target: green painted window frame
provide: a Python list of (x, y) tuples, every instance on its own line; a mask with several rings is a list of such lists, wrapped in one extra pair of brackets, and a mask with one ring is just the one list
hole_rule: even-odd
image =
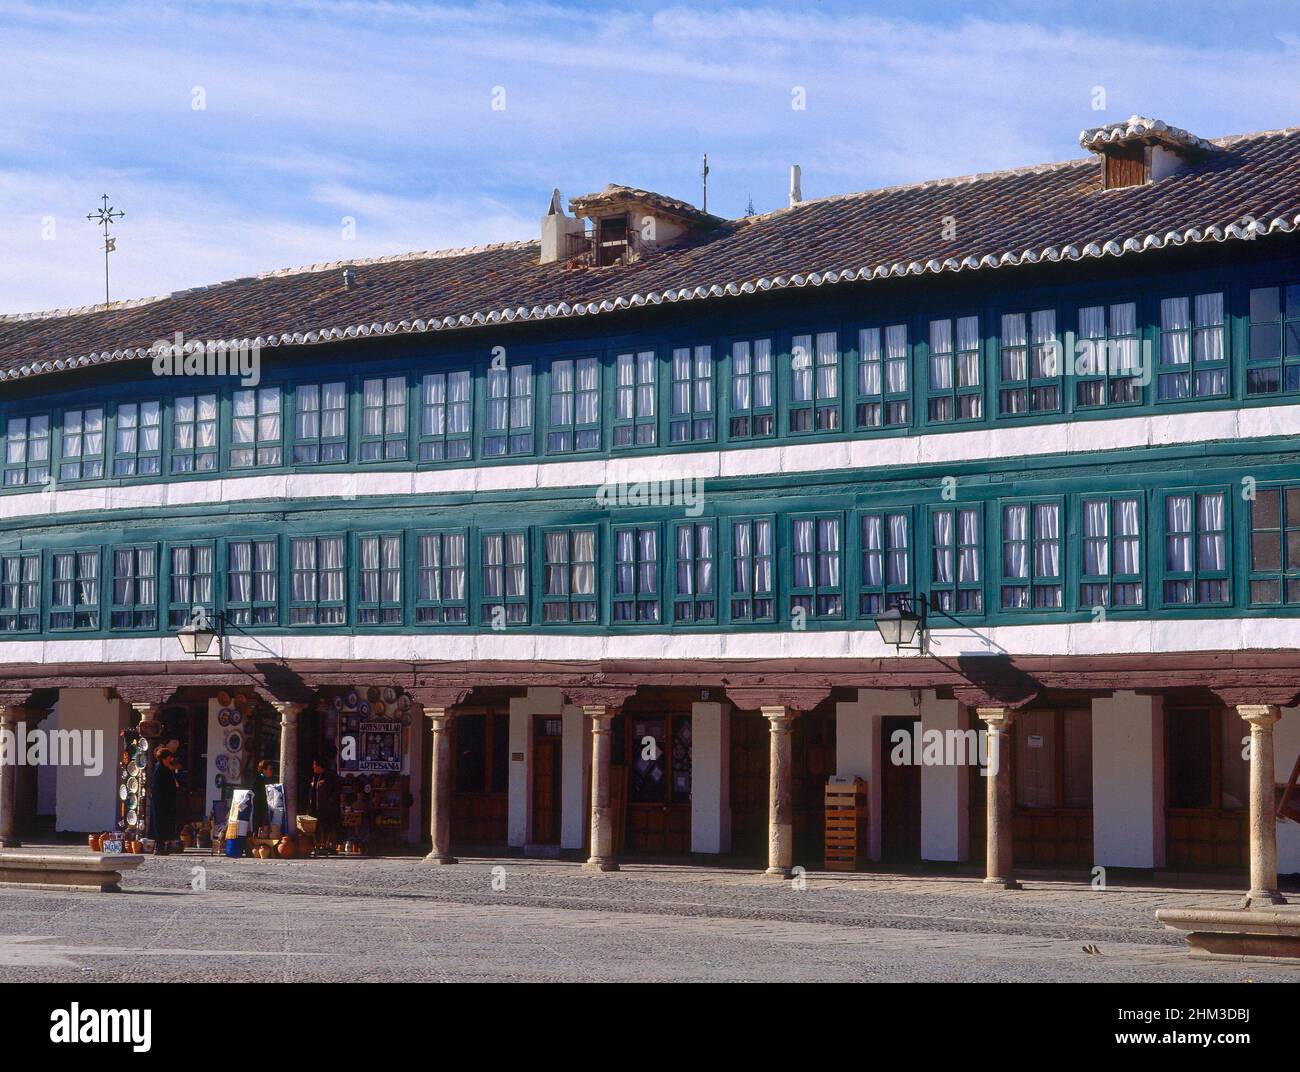
[[(612, 626), (663, 625), (663, 533), (661, 525), (656, 522), (636, 525), (623, 524), (612, 526), (610, 563), (611, 577), (609, 586), (611, 607), (610, 622)], [(653, 558), (646, 554), (641, 540), (646, 534), (653, 537)], [(625, 588), (625, 579), (629, 576), (631, 583)], [(630, 557), (624, 553), (630, 549)]]
[[(412, 546), (414, 572), (415, 624), (423, 627), (468, 626), (471, 589), (470, 534), (467, 529), (445, 529), (441, 530), (418, 530), (413, 533)], [(460, 541), (460, 565), (448, 561), (449, 541)], [(460, 574), (462, 596), (458, 598), (447, 595), (458, 570)], [(426, 556), (426, 550), (436, 548), (436, 555)], [(426, 592), (437, 592), (436, 596), (425, 595)]]
[[(1243, 398), (1300, 393), (1300, 280), (1249, 288), (1247, 296), (1245, 370)], [(1260, 378), (1276, 372), (1276, 386), (1264, 386), (1268, 381)], [(1265, 296), (1274, 291), (1276, 296), (1271, 300)]]
[[(1300, 482), (1271, 484), (1258, 486), (1248, 508), (1247, 580), (1248, 602), (1250, 606), (1300, 607)], [(1269, 537), (1276, 540), (1276, 567), (1258, 565), (1261, 543), (1266, 550)], [(1260, 499), (1267, 495), (1276, 497), (1273, 524), (1264, 524)], [(1276, 585), (1276, 596), (1269, 598), (1263, 594), (1265, 585)]]
[(40, 550), (0, 552), (0, 634), (8, 635), (35, 634), (41, 631), (41, 614), (42, 554)]
[[(728, 581), (728, 621), (733, 624), (758, 624), (776, 622), (780, 564), (775, 514), (760, 514), (729, 518), (726, 560)], [(759, 554), (758, 534), (761, 526), (766, 526), (768, 552)], [(737, 537), (741, 531), (747, 532), (745, 554), (740, 552)], [(767, 587), (762, 589), (762, 563), (766, 563)], [(744, 570), (744, 587), (738, 587), (737, 581)]]
[[(856, 432), (911, 427), (913, 411), (913, 355), (910, 343), (911, 325), (906, 322), (872, 324), (859, 329), (854, 381), (854, 424)], [(903, 375), (901, 388), (895, 378), (900, 368)]]
[[(233, 624), (243, 627), (277, 626), (281, 620), (280, 605), (280, 583), (279, 572), (281, 557), (280, 541), (277, 536), (229, 537), (224, 543), (225, 574), (224, 607)], [(236, 575), (246, 573), (249, 578), (249, 600), (238, 600), (234, 597), (233, 582)], [(236, 571), (233, 567), (232, 556), (236, 548), (248, 545), (250, 556), (249, 569)], [(269, 547), (272, 560), (269, 569), (260, 560), (260, 549)], [(271, 589), (268, 597), (264, 584), (269, 577)]]
[[(845, 619), (845, 519), (842, 510), (791, 513), (786, 520), (789, 575), (787, 607), (791, 621), (796, 621), (801, 610), (805, 621), (836, 621)], [(808, 551), (799, 551), (797, 532), (804, 526), (808, 526), (812, 538)], [(799, 583), (798, 577), (801, 560), (806, 560), (808, 583)], [(837, 580), (825, 580), (824, 566), (830, 568)], [(834, 541), (828, 539), (828, 532), (834, 532)]]
[[(162, 472), (164, 406), (160, 399), (146, 399), (136, 402), (119, 402), (115, 408), (113, 420), (113, 476), (159, 476)], [(144, 446), (147, 429), (154, 429), (156, 446), (151, 449)]]
[(159, 585), (160, 577), (159, 546), (155, 543), (113, 545), (108, 550), (108, 560), (112, 565), (111, 586), (109, 590), (110, 609), (109, 628), (113, 631), (154, 631), (158, 629)]
[[(1162, 608), (1172, 610), (1194, 607), (1232, 606), (1233, 523), (1231, 489), (1224, 487), (1190, 487), (1173, 490), (1164, 490), (1161, 494), (1162, 542), (1163, 566), (1160, 592)], [(1202, 498), (1222, 496), (1223, 526), (1222, 530), (1224, 568), (1216, 569), (1204, 566), (1201, 541), (1206, 531), (1202, 523), (1201, 510)], [(1171, 530), (1169, 508), (1171, 501), (1177, 498), (1191, 498), (1189, 529)], [(1189, 539), (1193, 568), (1189, 570), (1180, 570), (1171, 565), (1171, 541), (1173, 537)], [(1173, 599), (1169, 594), (1173, 584), (1190, 584), (1195, 598), (1188, 600)], [(1222, 584), (1223, 599), (1206, 598), (1202, 593), (1207, 590), (1204, 586)]]
[[(547, 455), (585, 454), (600, 451), (602, 444), (601, 409), (601, 384), (603, 369), (600, 356), (592, 354), (576, 354), (552, 359), (549, 366), (547, 388)], [(586, 402), (595, 420), (580, 421), (578, 417)], [(590, 387), (580, 387), (583, 371), (590, 371)], [(562, 378), (556, 371), (567, 368), (568, 386), (564, 386)]]
[[(1067, 575), (1068, 554), (1066, 505), (1063, 496), (1038, 496), (1032, 498), (998, 499), (999, 573), (999, 610), (1033, 613), (1059, 612), (1069, 607)], [(1023, 538), (1014, 537), (1008, 530), (1010, 512), (1024, 510), (1025, 533)], [(1025, 571), (1023, 575), (1011, 572), (1011, 548), (1023, 544)], [(1039, 553), (1044, 550), (1049, 554), (1055, 544), (1055, 574), (1049, 572)], [(1044, 510), (1055, 511), (1055, 535), (1046, 530)], [(1022, 603), (1008, 602), (1009, 595), (1026, 601)]]
[[(1141, 491), (1080, 494), (1077, 499), (1078, 554), (1075, 558), (1079, 578), (1077, 586), (1079, 609), (1094, 614), (1099, 607), (1108, 615), (1119, 613), (1140, 613), (1148, 608), (1146, 577), (1147, 545), (1146, 497)], [(1124, 503), (1135, 503), (1137, 532), (1133, 534), (1119, 532), (1118, 509)], [(1120, 544), (1129, 541), (1136, 541), (1135, 559), (1139, 570), (1125, 572), (1118, 569)], [(1104, 544), (1105, 571), (1089, 571), (1088, 543)], [(1092, 505), (1103, 505), (1106, 533), (1089, 535), (1088, 526)], [(1136, 593), (1136, 601), (1127, 599)]]
[[(927, 317), (925, 338), (922, 346), (926, 405), (924, 417), (926, 426), (942, 426), (981, 423), (985, 420), (985, 386), (987, 378), (984, 367), (983, 320), (981, 312), (967, 312)], [(936, 370), (943, 366), (935, 362), (947, 360), (949, 385), (936, 384)], [(939, 349), (940, 336), (937, 331), (940, 325), (947, 325), (947, 348)], [(972, 320), (974, 324), (973, 346), (969, 335), (963, 336), (963, 325), (969, 325)], [(970, 380), (970, 370), (974, 370), (974, 381)]]
[[(48, 631), (53, 632), (98, 632), (102, 621), (103, 582), (103, 556), (101, 547), (80, 546), (54, 549), (49, 556), (49, 580), (50, 602), (48, 610)], [(71, 558), (73, 570), (69, 576), (59, 577), (60, 561)], [(56, 603), (61, 585), (66, 585), (73, 596), (70, 601)], [(88, 580), (93, 586), (93, 598), (81, 598)], [(88, 573), (87, 566), (93, 567), (93, 573)]]
[[(843, 412), (844, 394), (839, 332), (832, 328), (794, 334), (791, 338), (788, 385), (785, 401), (786, 430), (790, 436), (810, 436), (841, 433), (844, 428)], [(833, 387), (828, 389), (824, 376), (829, 373)]]
[[(1060, 333), (1060, 312), (1054, 305), (1041, 308), (1011, 308), (1000, 310), (996, 316), (997, 408), (996, 418), (1012, 420), (1064, 412), (1066, 390), (1064, 342)], [(1007, 405), (1012, 398), (1023, 408)]]
[[(530, 624), (532, 616), (529, 559), (529, 534), (527, 528), (483, 530), (480, 534), (479, 586), (480, 622), (494, 627), (494, 607), (504, 607), (503, 618), (505, 626)], [(501, 546), (500, 562), (489, 562), (488, 542), (498, 540)], [(514, 594), (510, 592), (508, 581), (511, 574), (523, 577)], [(499, 571), (500, 584), (489, 584), (489, 570)]]
[[(535, 435), (537, 392), (538, 388), (534, 362), (499, 363), (494, 360), (488, 366), (485, 375), (485, 410), (480, 457), (487, 459), (536, 455)], [(517, 408), (526, 413), (526, 420), (516, 420)]]
[[(107, 406), (101, 404), (64, 408), (60, 422), (58, 479), (59, 483), (102, 479), (105, 472), (106, 445), (108, 440)], [(97, 415), (97, 430), (92, 426), (88, 428), (88, 419), (92, 414)], [(97, 449), (91, 443), (97, 442)]]
[[(410, 380), (405, 372), (389, 373), (360, 377), (358, 439), (358, 462), (362, 464), (377, 464), (408, 461), (410, 456)], [(377, 404), (372, 396), (366, 395), (370, 384), (380, 384)], [(376, 423), (379, 430), (372, 430)]]
[[(325, 465), (346, 463), (349, 459), (348, 438), (348, 381), (342, 377), (295, 384), (292, 393), (293, 417), (293, 462), (297, 465)], [(342, 405), (326, 406), (327, 389), (343, 388)], [(325, 434), (327, 419), (331, 417), (342, 424), (338, 434)]]
[[(1146, 391), (1141, 382), (1141, 374), (1124, 374), (1132, 368), (1141, 369), (1143, 364), (1142, 348), (1148, 317), (1144, 315), (1144, 306), (1140, 294), (1127, 300), (1092, 302), (1080, 302), (1075, 308), (1075, 334), (1078, 350), (1075, 360), (1075, 389), (1072, 405), (1072, 411), (1084, 412), (1139, 407), (1146, 405)], [(1084, 312), (1095, 309), (1103, 310), (1104, 328), (1102, 334), (1085, 334)], [(1134, 331), (1118, 330), (1116, 310), (1133, 307)], [(1131, 366), (1119, 361), (1111, 362), (1111, 356), (1120, 354), (1120, 348), (1132, 342), (1134, 362)], [(1099, 387), (1100, 401), (1083, 401), (1084, 391)], [(1102, 353), (1099, 361), (1097, 351), (1099, 342)]]
[[(718, 621), (720, 556), (717, 540), (717, 518), (693, 519), (671, 521), (672, 591), (672, 626), (713, 624)], [(701, 553), (702, 544), (707, 544), (707, 553)]]
[[(887, 609), (911, 602), (915, 593), (915, 549), (914, 510), (909, 506), (893, 508), (887, 507), (858, 510), (853, 515), (857, 565), (858, 619), (870, 619)], [(901, 519), (903, 529), (901, 547), (894, 527), (894, 519)], [(868, 579), (874, 575), (879, 575), (880, 583), (870, 583)], [(871, 547), (870, 543), (878, 541), (879, 547)], [(898, 580), (900, 563), (902, 579)], [(868, 535), (873, 528), (877, 533)]]
[[(593, 523), (568, 526), (543, 526), (539, 533), (539, 553), (541, 590), (541, 625), (596, 625), (600, 618), (600, 558), (601, 552), (600, 525)], [(590, 536), (591, 558), (579, 557), (578, 537), (585, 534)], [(590, 591), (579, 593), (579, 571), (585, 568), (588, 572)], [(552, 550), (561, 550), (564, 557), (552, 559)]]
[[(216, 391), (181, 394), (173, 398), (168, 408), (171, 418), (170, 452), (170, 472), (175, 475), (210, 473), (216, 474), (220, 471), (221, 399)], [(182, 421), (178, 415), (179, 403), (185, 400), (192, 401), (192, 419)], [(202, 403), (210, 400), (212, 407), (212, 417), (203, 417)], [(189, 430), (190, 447), (180, 445), (186, 428)], [(200, 445), (200, 440), (210, 431), (211, 445)]]
[[(349, 551), (347, 534), (340, 532), (287, 535), (287, 623), (290, 628), (348, 624)], [(339, 551), (338, 566), (327, 566), (322, 552), (330, 545), (336, 545)], [(336, 575), (339, 597), (331, 599), (324, 596), (328, 581)], [(309, 583), (311, 596), (299, 597), (295, 593), (299, 576)], [(311, 546), (310, 564), (298, 565), (299, 547)]]
[[(405, 625), (407, 559), (403, 532), (399, 530), (384, 530), (353, 533), (354, 545), (353, 591), (354, 623), (360, 630)], [(385, 599), (386, 584), (395, 576), (397, 600)], [(375, 544), (376, 557), (374, 566), (367, 565), (367, 545), (371, 541)], [(394, 544), (396, 549), (396, 566), (392, 564), (387, 552)]]
[[(165, 545), (167, 577), (167, 620), (169, 629), (177, 629), (195, 620), (195, 608), (201, 608), (208, 621), (214, 621), (217, 607), (217, 549), (215, 540), (170, 542)], [(210, 598), (206, 600), (195, 600), (195, 592), (202, 578), (207, 578), (207, 586)], [(197, 551), (207, 550), (209, 569), (205, 571), (196, 567)], [(182, 601), (177, 597), (178, 581), (183, 580), (191, 595)], [(178, 569), (177, 554), (183, 552), (187, 560), (182, 571)]]
[[(53, 429), (50, 414), (44, 413), (8, 417), (5, 424), (5, 446), (3, 484), (5, 488), (43, 486), (50, 482), (53, 469)], [(21, 457), (15, 460), (15, 446), (21, 443)], [(40, 430), (33, 434), (34, 422)]]
[[(930, 607), (945, 617), (971, 618), (984, 616), (988, 606), (986, 579), (988, 575), (985, 541), (985, 514), (983, 502), (971, 503), (955, 503), (949, 506), (930, 506), (927, 515), (927, 564), (926, 587)], [(936, 520), (944, 514), (950, 515), (952, 542), (940, 543), (936, 536)], [(952, 557), (951, 580), (940, 579), (939, 556), (940, 551), (951, 547)], [(962, 574), (967, 562), (973, 562), (978, 576), (972, 578), (968, 570), (964, 580)], [(973, 517), (973, 530), (965, 524), (965, 517)], [(974, 540), (968, 539), (973, 532)]]
[[(1217, 290), (1200, 290), (1192, 294), (1175, 294), (1162, 297), (1155, 302), (1155, 343), (1152, 351), (1156, 361), (1154, 401), (1161, 406), (1208, 398), (1213, 399), (1228, 398), (1232, 390), (1232, 354), (1228, 290), (1221, 288)], [(1186, 385), (1186, 394), (1166, 394), (1166, 385), (1181, 382)], [(1221, 357), (1205, 357), (1207, 347), (1216, 336)], [(1188, 360), (1179, 363), (1172, 358), (1180, 341)], [(1222, 385), (1218, 390), (1201, 388), (1211, 378), (1217, 378)], [(1218, 320), (1207, 319), (1213, 311), (1210, 299), (1216, 298), (1219, 306)]]
[[(233, 471), (280, 467), (283, 463), (285, 432), (283, 391), (276, 385), (272, 386), (232, 389), (230, 397), (230, 434), (227, 454), (228, 468)], [(236, 440), (237, 430), (246, 425), (251, 429), (252, 439)], [(250, 412), (238, 412), (244, 399), (252, 399), (254, 409)], [(236, 461), (236, 456), (249, 455), (248, 461)], [(274, 436), (269, 431), (272, 420), (274, 425)]]
[[(727, 371), (728, 439), (732, 441), (748, 441), (774, 438), (777, 433), (777, 349), (774, 336), (760, 336), (732, 341)], [(756, 400), (765, 383), (768, 402), (760, 405)]]
[[(418, 456), (422, 463), (473, 460), (475, 377), (471, 368), (451, 368), (435, 372), (424, 373), (420, 381), (420, 416)], [(452, 400), (451, 393), (453, 376), (459, 381), (468, 376), (468, 397)], [(464, 413), (464, 430), (450, 431), (455, 412)], [(441, 399), (435, 393), (435, 387), (441, 380)]]
[(713, 442), (717, 437), (718, 410), (715, 385), (716, 371), (713, 346), (709, 344), (671, 348), (669, 364), (670, 374), (670, 400), (668, 418), (670, 444)]
[(614, 407), (612, 421), (612, 445), (614, 449), (654, 446), (659, 443), (658, 428), (659, 401), (658, 396), (660, 374), (657, 348), (636, 347), (629, 349), (620, 347), (614, 358)]

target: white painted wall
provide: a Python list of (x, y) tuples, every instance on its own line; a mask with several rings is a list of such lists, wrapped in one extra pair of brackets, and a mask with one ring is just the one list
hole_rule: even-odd
[(591, 761), (592, 752), (590, 722), (580, 706), (566, 705), (562, 711), (562, 743), (561, 849), (583, 850), (589, 825), (590, 805)]
[(731, 847), (730, 760), (730, 739), (731, 705), (726, 703), (697, 702), (692, 705), (691, 822), (691, 852), (717, 854), (729, 852)]
[(882, 852), (881, 798), (881, 779), (880, 718), (893, 716), (918, 717), (918, 708), (913, 705), (911, 690), (859, 690), (857, 702), (836, 704), (836, 774), (844, 778), (861, 777), (868, 785), (869, 815), (868, 859), (880, 860)]
[[(510, 700), (510, 765), (508, 799), (508, 843), (510, 847), (523, 848), (530, 842), (531, 833), (532, 717), (537, 714), (562, 715), (563, 695), (561, 690), (553, 688), (531, 688), (525, 697), (515, 697)], [(567, 787), (569, 776), (569, 764), (562, 758), (563, 767), (562, 776)], [(561, 823), (562, 829), (566, 813), (562, 801)]]
[(1161, 699), (1120, 690), (1109, 697), (1092, 700), (1094, 862), (1104, 867), (1161, 868), (1165, 862), (1164, 759), (1164, 725)]
[[(923, 860), (958, 862), (969, 858), (969, 814), (968, 777), (980, 777), (978, 770), (959, 763), (955, 765), (926, 765), (921, 767), (921, 855)], [(970, 717), (956, 700), (940, 700), (932, 690), (923, 691), (919, 710), (923, 733), (932, 730), (944, 734), (965, 729), (969, 724)]]
[(55, 774), (56, 810), (56, 830), (63, 832), (96, 832), (115, 829), (117, 813), (118, 753), (119, 733), (128, 725), (127, 706), (114, 698), (108, 698), (102, 689), (62, 689), (55, 707), (58, 729), (65, 731), (89, 730), (98, 733), (103, 765), (98, 776), (90, 776), (84, 768), (58, 767)]

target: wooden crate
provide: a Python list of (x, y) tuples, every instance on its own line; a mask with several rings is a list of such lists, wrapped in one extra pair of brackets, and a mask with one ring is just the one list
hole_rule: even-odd
[(824, 804), (824, 866), (826, 870), (856, 871), (867, 850), (868, 824), (867, 784), (859, 778), (850, 783), (828, 783), (825, 789)]

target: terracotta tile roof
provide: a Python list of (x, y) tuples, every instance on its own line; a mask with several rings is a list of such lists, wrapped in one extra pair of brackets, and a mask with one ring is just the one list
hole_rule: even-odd
[[(110, 361), (148, 358), (148, 347), (180, 330), (190, 340), (260, 343), (266, 347), (593, 315), (639, 306), (896, 276), (971, 270), (1129, 254), (1192, 243), (1235, 240), (1300, 229), (1300, 127), (1211, 141), (1212, 151), (1185, 169), (1153, 184), (1103, 192), (1099, 160), (1089, 159), (829, 197), (759, 216), (724, 222), (710, 232), (626, 266), (581, 270), (540, 263), (537, 241), (437, 253), (418, 253), (355, 263), (356, 286), (344, 287), (342, 263), (279, 271), (165, 296), (92, 309), (0, 317), (0, 378), (27, 376)], [(943, 240), (940, 220), (954, 217), (957, 237)]]

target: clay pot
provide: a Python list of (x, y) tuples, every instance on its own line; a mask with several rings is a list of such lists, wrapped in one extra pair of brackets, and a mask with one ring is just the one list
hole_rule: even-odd
[(101, 835), (91, 834), (88, 837), (88, 847), (91, 852), (97, 852), (101, 851), (102, 839)]
[(294, 840), (288, 837), (283, 837), (278, 844), (276, 850), (280, 857), (286, 859), (293, 857), (296, 853), (296, 846)]

